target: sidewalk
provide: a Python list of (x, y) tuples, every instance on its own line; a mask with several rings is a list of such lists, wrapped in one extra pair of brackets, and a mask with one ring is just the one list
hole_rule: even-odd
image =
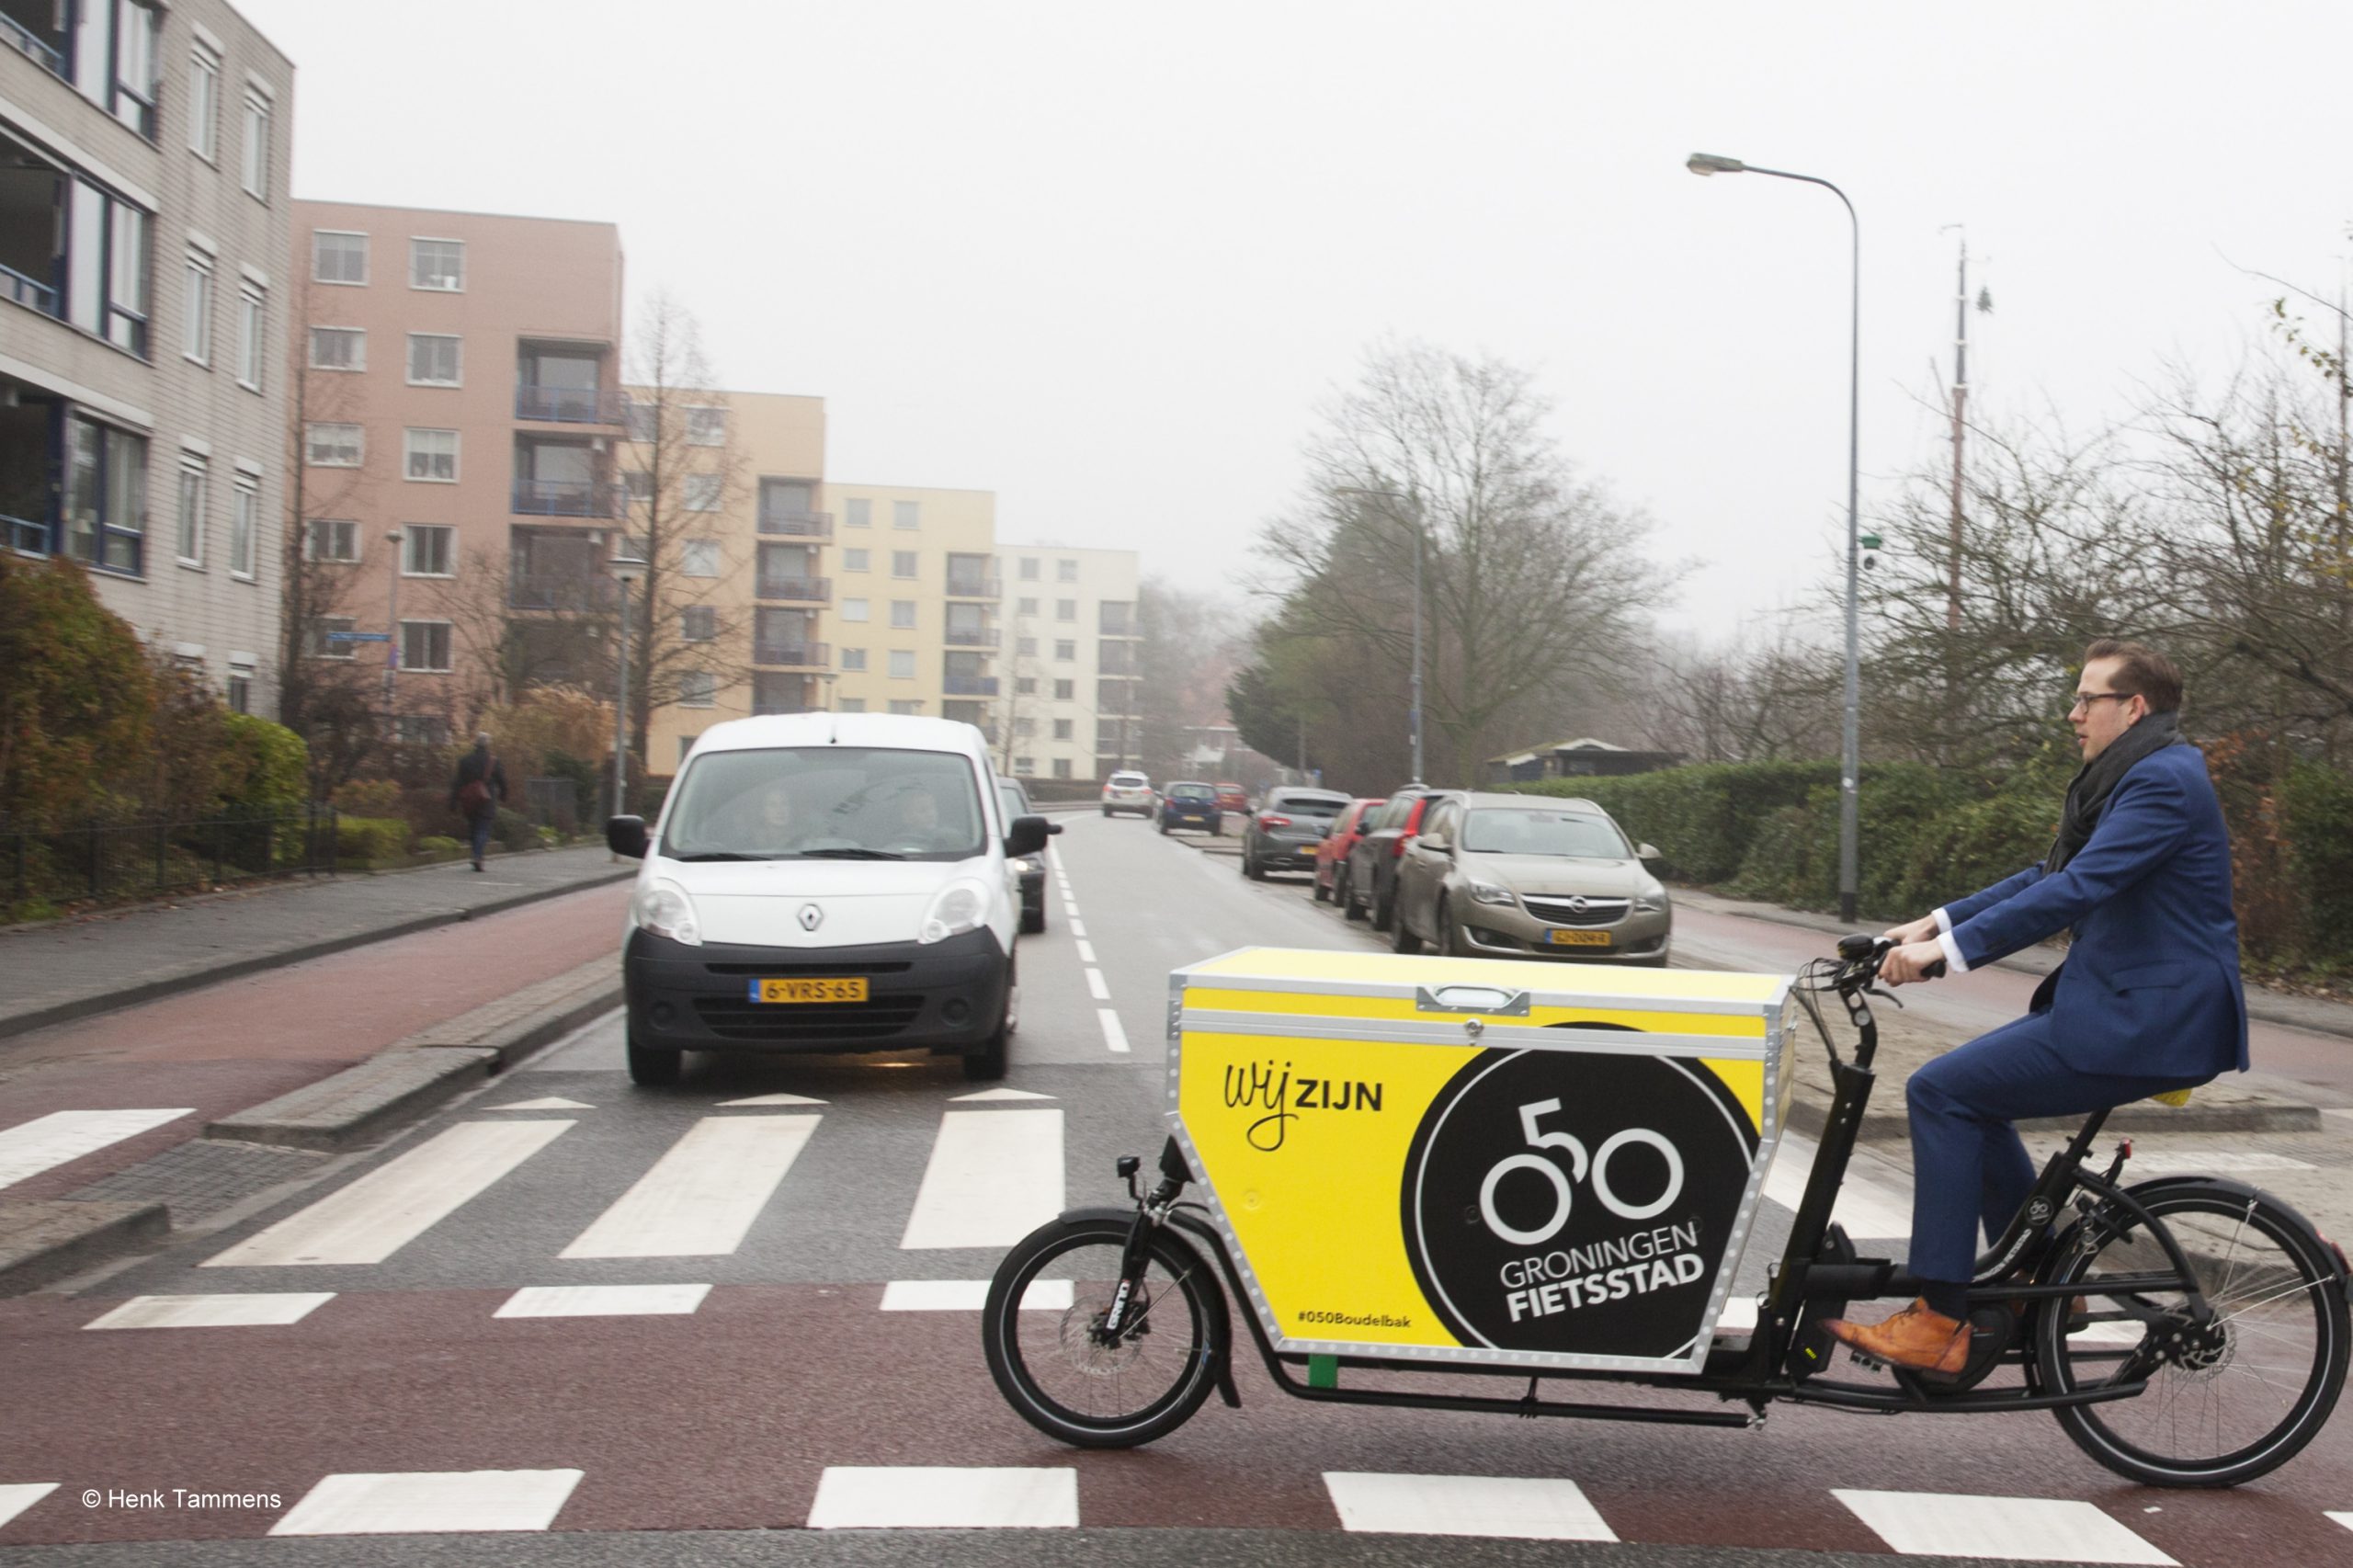
[(627, 878), (636, 875), (635, 862), (618, 862), (602, 846), (494, 856), (478, 875), (463, 860), (395, 874), (350, 874), (295, 883), (276, 883), (98, 915), (68, 923), (0, 932), (0, 1038)]

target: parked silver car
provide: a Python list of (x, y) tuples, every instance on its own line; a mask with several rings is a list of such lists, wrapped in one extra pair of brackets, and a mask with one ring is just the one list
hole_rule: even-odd
[(1658, 857), (1652, 846), (1632, 846), (1608, 813), (1589, 801), (1509, 794), (1469, 794), (1439, 804), (1404, 850), (1396, 873), (1394, 946), (1399, 952), (1416, 952), (1427, 943), (1460, 956), (1536, 957), (1664, 967), (1669, 960), (1673, 909), (1665, 889), (1641, 863)]

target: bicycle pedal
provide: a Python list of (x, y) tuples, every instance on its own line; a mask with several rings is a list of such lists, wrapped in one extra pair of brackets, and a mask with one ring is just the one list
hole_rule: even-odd
[(1848, 1349), (1851, 1358), (1857, 1365), (1867, 1370), (1876, 1372), (1888, 1370), (1887, 1364), (1873, 1355), (1850, 1346)]

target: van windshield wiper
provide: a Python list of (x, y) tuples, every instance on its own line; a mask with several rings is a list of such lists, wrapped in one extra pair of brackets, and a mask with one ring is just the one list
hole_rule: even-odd
[(804, 858), (831, 858), (903, 860), (908, 858), (902, 853), (861, 847), (823, 847), (800, 852)]
[(688, 862), (725, 861), (755, 861), (770, 859), (769, 856), (744, 853), (727, 850), (708, 850), (672, 855), (668, 858)]

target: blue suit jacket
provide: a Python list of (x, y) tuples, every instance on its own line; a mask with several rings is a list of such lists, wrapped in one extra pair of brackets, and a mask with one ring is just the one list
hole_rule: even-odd
[(2199, 748), (2185, 744), (2161, 748), (2133, 766), (2116, 786), (2090, 838), (2062, 871), (2049, 876), (2039, 864), (1944, 908), (1962, 958), (1973, 969), (2074, 926), (2075, 937), (2065, 960), (2037, 991), (2033, 1009), (2050, 1013), (2052, 1046), (2070, 1066), (2085, 1073), (2190, 1076), (2248, 1067), (2247, 1028), (2232, 894), (2230, 847), (2222, 813)]

